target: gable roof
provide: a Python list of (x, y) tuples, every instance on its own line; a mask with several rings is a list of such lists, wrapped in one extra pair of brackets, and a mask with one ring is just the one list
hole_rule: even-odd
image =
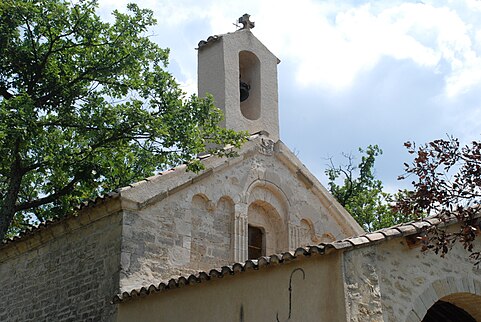
[(14, 238), (3, 241), (0, 245), (0, 250), (8, 245), (25, 239), (47, 229), (51, 226), (59, 224), (73, 217), (81, 216), (84, 211), (111, 201), (120, 200), (122, 209), (141, 209), (157, 202), (216, 172), (221, 171), (227, 167), (232, 166), (257, 153), (273, 155), (296, 175), (299, 180), (320, 199), (326, 209), (330, 209), (339, 214), (339, 218), (335, 218), (340, 225), (347, 225), (357, 235), (362, 234), (364, 231), (352, 217), (322, 185), (316, 178), (282, 141), (273, 142), (263, 131), (250, 136), (247, 141), (238, 152), (238, 157), (222, 158), (214, 157), (208, 154), (199, 157), (206, 169), (198, 173), (186, 171), (186, 165), (181, 165), (114, 191), (84, 202), (77, 207), (77, 211), (60, 218), (49, 220), (23, 232)]
[(239, 151), (239, 156), (227, 159), (207, 156), (202, 161), (206, 169), (199, 173), (181, 171), (185, 166), (170, 170), (160, 175), (157, 175), (119, 190), (125, 205), (138, 210), (158, 202), (167, 197), (213, 174), (235, 165), (255, 154), (272, 155), (290, 170), (293, 176), (303, 184), (307, 190), (309, 190), (318, 197), (320, 201), (327, 210), (339, 215), (332, 219), (337, 220), (339, 227), (347, 227), (356, 235), (362, 234), (364, 231), (352, 217), (322, 185), (318, 180), (307, 168), (290, 150), (283, 142), (279, 140), (275, 142), (271, 140), (262, 132), (251, 136)]
[(300, 258), (309, 258), (314, 255), (324, 255), (339, 251), (344, 251), (369, 246), (396, 238), (413, 236), (441, 223), (440, 219), (432, 218), (428, 218), (420, 221), (397, 225), (359, 236), (336, 241), (329, 243), (322, 243), (315, 245), (297, 248), (295, 251), (285, 252), (261, 257), (255, 260), (248, 260), (244, 262), (237, 262), (231, 265), (214, 268), (209, 271), (202, 271), (195, 275), (183, 276), (165, 281), (161, 282), (156, 285), (144, 286), (138, 289), (134, 289), (129, 292), (125, 292), (115, 295), (112, 301), (115, 304), (163, 292), (213, 280), (230, 275), (236, 275), (243, 272), (262, 270), (268, 267), (285, 264)]

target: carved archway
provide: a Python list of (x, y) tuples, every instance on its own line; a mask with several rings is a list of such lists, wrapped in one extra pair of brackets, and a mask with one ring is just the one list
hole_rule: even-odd
[[(413, 307), (407, 317), (406, 322), (411, 321), (427, 322), (432, 321), (433, 316), (442, 316), (449, 318), (450, 313), (459, 317), (465, 314), (467, 318), (471, 317), (476, 321), (481, 321), (481, 282), (471, 276), (456, 277), (451, 276), (438, 280), (430, 284), (419, 297), (413, 300)], [(453, 321), (448, 319), (443, 320), (438, 318), (438, 322)]]
[(250, 245), (263, 249), (261, 253), (265, 255), (288, 249), (289, 242), (287, 233), (288, 229), (289, 201), (282, 189), (273, 183), (265, 180), (255, 179), (246, 185), (245, 193), (240, 196), (240, 202), (235, 204), (235, 211), (233, 228), (233, 253), (235, 261), (243, 261), (248, 258), (249, 240), (249, 230), (256, 231), (258, 236), (261, 231), (262, 237), (257, 236), (257, 240), (263, 240), (256, 245)]
[(257, 200), (261, 200), (267, 202), (273, 206), (278, 212), (284, 222), (288, 222), (288, 214), (290, 206), (290, 202), (285, 193), (280, 187), (273, 183), (266, 180), (261, 180), (259, 179), (254, 181), (247, 187), (245, 195), (246, 196), (245, 201), (247, 205), (251, 204)]
[(256, 200), (250, 204), (248, 208), (248, 225), (262, 230), (263, 236), (264, 251), (262, 255), (269, 255), (280, 252), (287, 249), (288, 245), (287, 235), (286, 231), (287, 227), (285, 223), (282, 219), (277, 209), (271, 204), (263, 200)]
[(429, 308), (427, 312), (422, 321), (423, 322), (476, 322), (476, 319), (462, 308), (452, 303), (442, 300), (438, 300), (434, 305)]

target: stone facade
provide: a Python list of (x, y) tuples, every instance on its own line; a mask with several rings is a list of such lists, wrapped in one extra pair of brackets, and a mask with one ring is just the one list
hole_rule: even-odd
[[(410, 248), (406, 240), (398, 239), (372, 247), (367, 251), (350, 252), (346, 255), (351, 263), (350, 269), (346, 270), (356, 282), (359, 288), (364, 288), (362, 303), (368, 304), (371, 311), (375, 312), (379, 321), (393, 322), (398, 321), (421, 321), (430, 307), (437, 301), (441, 299), (454, 303), (472, 315), (478, 322), (481, 317), (481, 269), (468, 259), (468, 254), (461, 245), (457, 245), (443, 258), (431, 252), (421, 253), (420, 247)], [(351, 316), (364, 316), (352, 306)], [(363, 267), (363, 271), (355, 277), (355, 267)], [(364, 318), (358, 321), (373, 321), (375, 320)], [(473, 296), (473, 301), (469, 299), (469, 295)]]
[(3, 290), (0, 295), (0, 321), (114, 321), (116, 317), (116, 308), (110, 304), (112, 298), (111, 294), (119, 291), (119, 269), (120, 255), (121, 213), (115, 212), (108, 215), (100, 213), (94, 214), (87, 213), (80, 217), (73, 217), (38, 232), (33, 236), (5, 245), (0, 251), (0, 284)]
[(267, 153), (258, 151), (264, 146), (265, 137), (257, 136), (243, 147), (239, 157), (229, 160), (212, 159), (206, 161), (207, 170), (198, 176), (191, 173), (171, 173), (153, 178), (140, 185), (121, 191), (122, 197), (133, 203), (131, 209), (124, 211), (124, 224), (122, 240), (121, 289), (126, 290), (161, 280), (167, 280), (180, 274), (187, 275), (219, 266), (247, 260), (247, 236), (248, 224), (264, 230), (265, 255), (284, 251), (312, 243), (327, 242), (361, 233), (362, 229), (339, 205), (280, 141)]
[[(461, 245), (456, 245), (444, 259), (432, 252), (421, 253), (419, 245), (410, 244), (418, 235), (412, 225), (401, 226), (411, 232), (402, 233), (402, 229), (387, 229), (380, 232), (316, 247), (300, 248), (293, 253), (286, 253), (260, 260), (256, 263), (244, 263), (213, 271), (205, 276), (182, 278), (147, 289), (134, 291), (119, 301), (119, 321), (130, 321), (136, 318), (146, 321), (182, 321), (193, 315), (197, 321), (308, 321), (327, 322), (335, 321), (364, 322), (380, 321), (393, 322), (421, 322), (429, 309), (438, 301), (449, 302), (468, 313), (478, 322), (481, 317), (481, 270), (468, 259), (468, 254)], [(477, 241), (475, 247), (481, 247), (481, 242)], [(449, 321), (439, 318), (439, 322)]]

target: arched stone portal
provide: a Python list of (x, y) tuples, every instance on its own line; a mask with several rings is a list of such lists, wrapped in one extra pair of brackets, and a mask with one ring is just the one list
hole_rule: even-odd
[(460, 277), (456, 278), (450, 276), (443, 279), (437, 280), (427, 287), (423, 294), (413, 300), (413, 308), (407, 317), (406, 322), (431, 322), (435, 321), (440, 322), (454, 322), (461, 321), (466, 322), (477, 321), (481, 321), (481, 282), (471, 276)]
[(262, 230), (263, 248), (262, 255), (272, 254), (280, 252), (284, 249), (287, 249), (287, 238), (286, 227), (281, 217), (276, 208), (271, 205), (271, 204), (261, 200), (257, 200), (248, 206), (248, 225)]
[(476, 322), (476, 320), (467, 312), (461, 308), (449, 302), (439, 300), (428, 310), (422, 321), (423, 322)]

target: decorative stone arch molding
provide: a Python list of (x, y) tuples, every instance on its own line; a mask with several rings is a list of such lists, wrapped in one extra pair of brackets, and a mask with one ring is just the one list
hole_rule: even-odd
[[(248, 257), (248, 240), (249, 210), (252, 213), (258, 212), (265, 213), (266, 216), (271, 218), (256, 218), (270, 221), (271, 227), (275, 226), (277, 236), (285, 236), (286, 240), (281, 242), (274, 247), (277, 252), (277, 247), (286, 248), (290, 243), (287, 232), (289, 231), (289, 218), (290, 202), (286, 194), (278, 185), (263, 179), (254, 179), (247, 184), (244, 192), (240, 197), (240, 202), (235, 204), (234, 219), (234, 240), (233, 244), (234, 256), (234, 261), (245, 261)], [(269, 236), (273, 238), (274, 234)], [(268, 247), (267, 250), (273, 250)]]
[(289, 221), (289, 217), (290, 203), (288, 198), (284, 191), (278, 186), (275, 184), (266, 180), (257, 179), (250, 184), (247, 189), (245, 195), (245, 201), (247, 205), (259, 200), (268, 203), (274, 207), (277, 211), (281, 217), (282, 221), (285, 223)]
[(216, 207), (215, 203), (205, 194), (200, 192), (193, 194), (193, 195), (191, 199), (192, 200), (192, 204), (194, 204), (195, 200), (202, 200), (205, 204), (205, 206), (206, 210), (211, 211), (213, 211)]
[(265, 255), (277, 253), (281, 252), (288, 247), (287, 225), (279, 213), (278, 209), (270, 203), (261, 199), (256, 199), (249, 203), (247, 213), (247, 220), (248, 226), (257, 227), (262, 229), (263, 241)]
[(412, 309), (408, 314), (405, 322), (418, 322), (422, 321), (428, 311), (434, 304), (440, 300), (453, 304), (467, 312), (477, 321), (481, 321), (481, 280), (471, 275), (460, 276), (462, 277), (450, 276), (437, 280), (430, 284), (423, 292), (423, 293), (413, 300), (412, 305)]
[(316, 244), (320, 243), (321, 239), (317, 237), (314, 227), (314, 225), (311, 220), (307, 218), (304, 218), (300, 220), (300, 230), (301, 234), (299, 237), (300, 246), (304, 246), (309, 245)]
[(233, 231), (232, 226), (235, 210), (235, 206), (234, 202), (230, 196), (221, 196), (215, 201), (210, 200), (204, 193), (197, 193), (192, 196), (191, 204), (190, 219), (184, 221), (180, 221), (182, 232), (183, 247), (190, 250), (190, 263), (191, 267), (201, 270), (209, 269), (214, 263), (222, 263), (233, 260), (232, 250), (233, 246)]

